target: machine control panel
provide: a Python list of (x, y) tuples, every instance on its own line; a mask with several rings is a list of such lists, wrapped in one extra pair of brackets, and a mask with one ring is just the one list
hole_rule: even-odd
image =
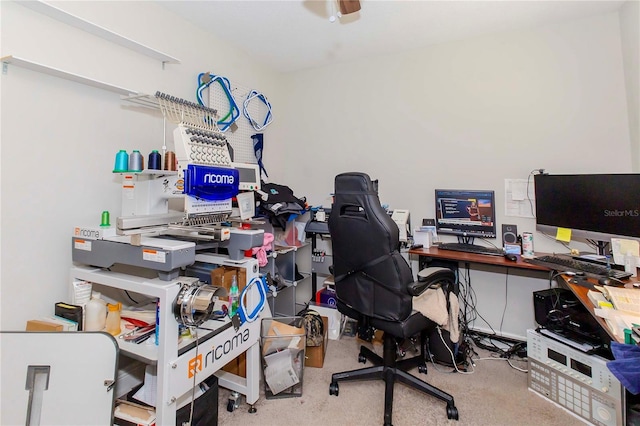
[(576, 415), (596, 425), (609, 426), (624, 424), (624, 388), (608, 369), (606, 365), (607, 360), (599, 356), (587, 354), (543, 335), (534, 330), (527, 330), (528, 371), (528, 385), (530, 389), (547, 398)]

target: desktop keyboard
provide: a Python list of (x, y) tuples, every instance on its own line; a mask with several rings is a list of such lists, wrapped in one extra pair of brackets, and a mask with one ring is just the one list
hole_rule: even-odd
[(504, 256), (504, 251), (499, 248), (481, 246), (473, 244), (455, 243), (440, 243), (437, 247), (438, 249), (472, 253), (485, 255), (500, 256)]
[(608, 268), (604, 265), (574, 259), (568, 256), (552, 255), (546, 255), (524, 260), (525, 262), (541, 266), (561, 272), (570, 272), (577, 273), (582, 272), (589, 276), (597, 278), (604, 277), (611, 277), (618, 280), (628, 279), (633, 274), (620, 270)]

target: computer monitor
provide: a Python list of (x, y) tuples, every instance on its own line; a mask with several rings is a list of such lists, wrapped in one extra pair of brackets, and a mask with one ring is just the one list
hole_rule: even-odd
[(447, 234), (465, 237), (496, 238), (495, 209), (495, 193), (491, 190), (457, 190), (435, 189), (436, 217), (436, 226), (438, 234)]
[(598, 246), (599, 254), (605, 254), (604, 249), (611, 238), (623, 238), (640, 239), (640, 174), (602, 174), (556, 175), (539, 174), (534, 176), (536, 216), (536, 230), (555, 236), (559, 228), (571, 229), (571, 236), (594, 242)]

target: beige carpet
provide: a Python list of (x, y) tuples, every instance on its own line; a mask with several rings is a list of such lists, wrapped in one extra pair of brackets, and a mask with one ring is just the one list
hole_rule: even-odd
[[(513, 425), (560, 426), (581, 425), (585, 423), (527, 389), (527, 374), (513, 369), (505, 360), (477, 360), (474, 374), (450, 373), (451, 369), (443, 366), (428, 364), (428, 375), (420, 374), (415, 368), (412, 373), (454, 396), (459, 413), (459, 421), (447, 420), (445, 403), (400, 384), (396, 384), (394, 393), (393, 426), (436, 425)], [(238, 410), (227, 412), (228, 390), (220, 388), (219, 403), (219, 425), (272, 425), (276, 426), (311, 425), (382, 425), (384, 415), (384, 386), (382, 381), (342, 382), (339, 386), (339, 396), (328, 395), (332, 373), (365, 367), (357, 361), (359, 341), (352, 337), (344, 337), (339, 340), (330, 340), (323, 368), (305, 368), (302, 396), (282, 399), (265, 399), (262, 385), (260, 398), (256, 404), (257, 413), (248, 413), (248, 406), (243, 397)], [(476, 348), (480, 357), (491, 357), (490, 353)], [(526, 362), (511, 361), (515, 366), (526, 369)], [(374, 351), (381, 353), (382, 345), (374, 345)]]

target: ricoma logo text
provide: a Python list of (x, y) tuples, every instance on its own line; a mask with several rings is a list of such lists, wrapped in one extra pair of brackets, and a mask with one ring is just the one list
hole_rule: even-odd
[(204, 358), (204, 366), (203, 363), (203, 358), (202, 353), (195, 357), (188, 361), (188, 378), (192, 378), (197, 372), (207, 368), (209, 364), (214, 362), (230, 352), (232, 352), (245, 342), (249, 340), (249, 329), (245, 329), (231, 338), (214, 347), (208, 352)]
[(223, 175), (211, 173), (208, 173), (203, 176), (204, 183), (215, 184), (233, 184), (234, 182), (234, 176), (230, 175)]

